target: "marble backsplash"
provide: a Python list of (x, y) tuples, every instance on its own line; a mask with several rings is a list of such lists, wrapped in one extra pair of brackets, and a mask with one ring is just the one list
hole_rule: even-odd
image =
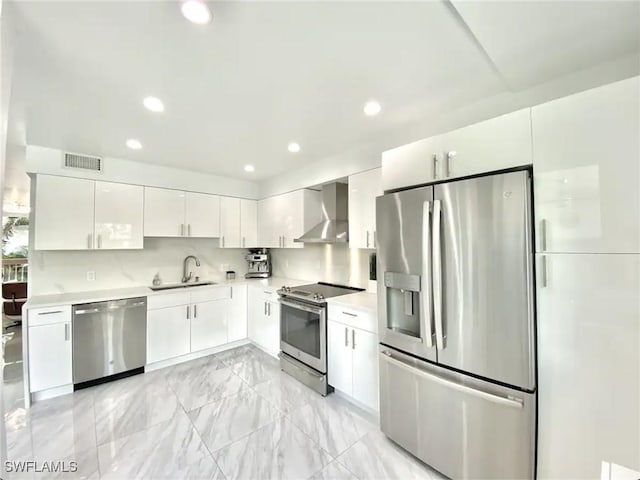
[[(243, 249), (217, 249), (218, 241), (213, 239), (153, 238), (145, 238), (143, 250), (43, 251), (31, 251), (29, 259), (29, 295), (49, 294), (151, 285), (154, 274), (159, 273), (163, 282), (168, 283), (181, 281), (183, 259), (188, 255), (196, 255), (202, 264), (198, 268), (191, 262), (192, 270), (203, 279), (214, 280), (224, 278), (225, 269), (235, 270), (238, 277), (244, 276), (248, 268), (244, 257), (248, 250)], [(95, 272), (95, 280), (87, 280), (87, 272)]]
[(272, 260), (274, 276), (296, 279), (307, 280), (311, 282), (322, 281), (364, 288), (369, 288), (369, 256), (375, 250), (351, 249), (346, 244), (306, 244), (303, 249), (272, 249)]
[[(154, 275), (158, 272), (164, 283), (179, 282), (182, 276), (182, 261), (188, 255), (196, 255), (202, 263), (200, 267), (191, 266), (202, 279), (213, 280), (222, 279), (227, 269), (236, 271), (237, 277), (243, 277), (248, 269), (244, 256), (248, 251), (244, 249), (221, 249), (217, 247), (217, 240), (208, 239), (156, 238), (145, 238), (144, 250), (31, 251), (29, 262), (29, 295), (38, 295), (151, 285)], [(347, 245), (308, 244), (302, 249), (272, 249), (273, 276), (311, 281), (323, 281), (365, 288), (369, 288), (369, 256), (373, 250), (350, 249)], [(88, 272), (94, 272), (95, 280), (87, 280)]]

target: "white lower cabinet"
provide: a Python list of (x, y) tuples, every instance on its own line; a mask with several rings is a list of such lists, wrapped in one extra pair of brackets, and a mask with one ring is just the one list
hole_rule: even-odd
[(249, 339), (273, 355), (277, 355), (280, 350), (280, 304), (274, 299), (278, 297), (274, 292), (264, 291), (259, 288), (249, 288), (249, 322), (248, 329)]
[(72, 354), (71, 331), (71, 321), (28, 327), (29, 357), (29, 379), (31, 392), (37, 392), (65, 385), (72, 384)]
[(190, 309), (191, 319), (191, 351), (194, 352), (218, 346), (227, 343), (227, 311), (229, 307), (229, 301), (223, 300), (212, 301), (193, 304)]
[(374, 410), (378, 411), (379, 407), (379, 390), (378, 367), (378, 339), (376, 334), (364, 330), (352, 329), (351, 345), (353, 354), (352, 358), (353, 382), (352, 396), (360, 402), (368, 406)]
[(351, 395), (353, 388), (353, 370), (352, 365), (353, 354), (349, 346), (350, 327), (337, 322), (329, 321), (327, 326), (328, 334), (328, 378), (329, 384), (339, 391)]
[(241, 285), (239, 286), (233, 286), (231, 298), (228, 302), (228, 306), (225, 311), (227, 316), (227, 330), (228, 342), (232, 342), (248, 338), (247, 303), (247, 285)]
[(354, 398), (357, 402), (377, 411), (379, 407), (378, 364), (377, 347), (378, 343), (377, 334), (364, 330), (333, 321), (330, 316), (328, 324), (328, 380), (330, 385), (341, 392)]
[(537, 294), (538, 356), (538, 463), (537, 474), (539, 479), (580, 478), (599, 478), (603, 462), (620, 465), (640, 472), (640, 408), (640, 352), (638, 340), (640, 336), (640, 254), (550, 254), (537, 256), (539, 275)]
[(180, 305), (170, 307), (147, 311), (147, 363), (152, 363), (190, 353), (191, 349), (191, 333), (190, 320), (187, 313), (188, 305)]

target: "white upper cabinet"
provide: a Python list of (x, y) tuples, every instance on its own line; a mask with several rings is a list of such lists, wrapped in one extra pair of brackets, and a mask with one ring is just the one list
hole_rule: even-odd
[(185, 213), (185, 193), (181, 191), (151, 187), (144, 187), (144, 194), (145, 198), (144, 205), (144, 236), (169, 237), (180, 237), (185, 235), (184, 215)]
[(441, 136), (442, 160), (439, 164), (440, 168), (438, 178), (450, 178), (464, 176), (527, 165), (532, 164), (531, 113), (531, 109), (527, 108), (449, 132)]
[(151, 187), (145, 187), (144, 226), (144, 235), (154, 237), (178, 237), (217, 238), (220, 234), (220, 197), (214, 195)]
[(185, 228), (185, 236), (200, 238), (216, 238), (220, 236), (220, 198), (219, 196), (200, 193), (186, 192), (186, 197), (184, 218)]
[(303, 248), (304, 244), (295, 242), (294, 239), (299, 237), (321, 221), (321, 195), (318, 191), (303, 189), (261, 200), (259, 204), (259, 219), (258, 226), (260, 247), (283, 248)]
[(383, 152), (382, 157), (382, 190), (389, 190), (423, 184), (436, 180), (442, 158), (441, 145), (441, 137), (437, 136), (421, 140)]
[(103, 182), (95, 182), (95, 248), (102, 249), (143, 249), (143, 227), (144, 189), (140, 186)]
[(532, 109), (533, 127), (536, 234), (536, 249), (540, 252), (594, 253), (636, 253), (640, 252), (640, 161), (640, 77), (635, 77), (536, 106)]
[(531, 115), (531, 110), (527, 108), (472, 125), (383, 152), (382, 157), (382, 185), (384, 190), (403, 188), (429, 183), (437, 180), (464, 176), (527, 165), (532, 164)]
[(90, 180), (44, 175), (38, 175), (36, 180), (35, 217), (35, 250), (75, 250), (92, 249), (94, 245), (94, 181)]
[(240, 199), (240, 216), (241, 248), (251, 248), (258, 247), (258, 202), (254, 200)]
[(352, 248), (376, 248), (376, 216), (375, 212), (376, 202), (376, 197), (382, 195), (381, 174), (381, 169), (379, 168), (349, 176), (349, 197), (348, 201), (349, 209), (349, 246)]
[(220, 197), (220, 241), (219, 246), (223, 248), (238, 248), (242, 246), (241, 241), (241, 202), (239, 198), (225, 197)]
[(278, 196), (264, 199), (258, 202), (258, 242), (260, 247), (274, 248), (282, 246), (281, 240), (282, 236), (280, 229), (279, 219), (276, 218), (278, 214)]

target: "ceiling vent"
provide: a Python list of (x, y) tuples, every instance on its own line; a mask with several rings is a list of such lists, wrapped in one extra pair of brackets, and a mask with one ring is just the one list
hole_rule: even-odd
[(96, 172), (102, 172), (103, 168), (103, 159), (99, 157), (78, 154), (72, 153), (64, 153), (64, 167), (77, 169), (88, 170)]

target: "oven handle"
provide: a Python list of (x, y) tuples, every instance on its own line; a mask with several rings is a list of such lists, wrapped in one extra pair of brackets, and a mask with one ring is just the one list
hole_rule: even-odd
[(280, 297), (279, 301), (282, 305), (312, 313), (321, 314), (325, 308), (322, 307), (317, 307), (305, 305), (300, 303), (287, 301), (281, 298)]

